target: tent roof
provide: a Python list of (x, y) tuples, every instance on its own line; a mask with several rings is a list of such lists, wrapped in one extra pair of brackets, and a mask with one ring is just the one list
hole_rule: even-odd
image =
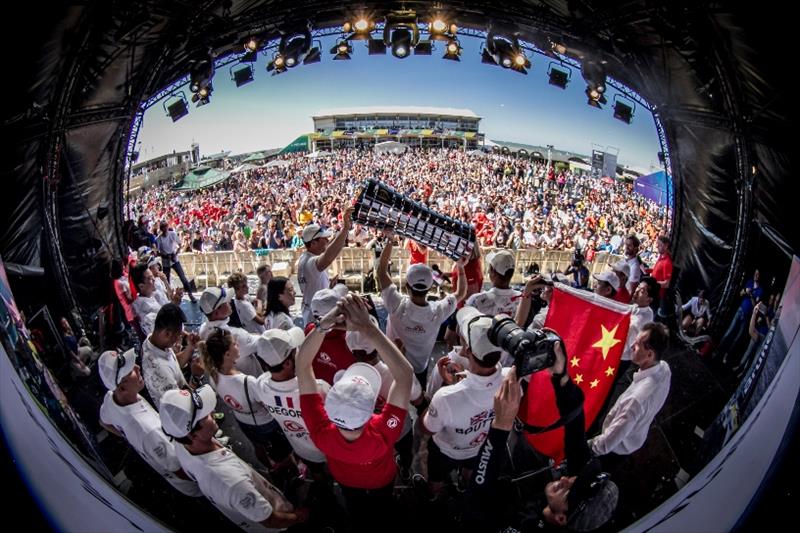
[(172, 189), (176, 191), (182, 191), (197, 190), (218, 184), (230, 177), (231, 172), (225, 171), (203, 166), (194, 169), (183, 177), (180, 183)]

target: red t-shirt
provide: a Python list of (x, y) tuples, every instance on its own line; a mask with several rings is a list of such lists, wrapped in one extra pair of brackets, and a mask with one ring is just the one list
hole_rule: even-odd
[(402, 432), (406, 410), (387, 403), (381, 412), (372, 416), (360, 437), (354, 441), (347, 441), (327, 416), (322, 398), (319, 394), (305, 394), (300, 396), (300, 404), (302, 415), (312, 440), (317, 447), (326, 457), (332, 477), (343, 486), (362, 489), (376, 489), (384, 487), (393, 482), (396, 475), (397, 468), (394, 458), (394, 446)]
[[(333, 385), (334, 375), (340, 370), (346, 369), (356, 361), (346, 343), (346, 331), (340, 330), (332, 330), (326, 334), (318, 352), (312, 363), (312, 367), (316, 378), (326, 381), (328, 384)], [(305, 331), (306, 335), (316, 327), (312, 323), (307, 325)]]
[[(467, 295), (464, 300), (458, 304), (458, 308), (463, 307), (466, 300), (471, 295), (481, 291), (483, 284), (483, 276), (482, 267), (480, 259), (471, 259), (465, 266), (465, 272), (467, 280)], [(451, 272), (451, 281), (454, 291), (457, 287), (458, 279), (458, 269), (455, 265)]]
[(410, 258), (409, 265), (418, 264), (423, 264), (427, 263), (427, 248), (421, 248), (421, 245), (407, 241), (406, 246), (410, 253)]
[[(671, 258), (668, 254), (659, 256), (652, 270), (652, 276), (655, 280), (660, 282), (670, 280), (672, 275), (673, 266)], [(663, 287), (660, 290), (660, 297), (663, 297), (667, 290)]]
[(616, 301), (626, 304), (630, 304), (632, 297), (627, 288), (623, 286), (616, 293), (613, 299)]

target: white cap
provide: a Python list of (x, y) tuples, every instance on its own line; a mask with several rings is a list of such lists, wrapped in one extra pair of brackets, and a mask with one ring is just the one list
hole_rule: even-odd
[(604, 271), (599, 274), (593, 274), (594, 278), (599, 281), (603, 281), (609, 283), (613, 287), (615, 291), (620, 289), (620, 282), (618, 276), (612, 271)]
[[(348, 347), (351, 351), (361, 350), (369, 354), (373, 353), (377, 349), (371, 339), (363, 333), (359, 331), (347, 331), (346, 336), (346, 342)], [(374, 317), (370, 317), (373, 323), (377, 323)]]
[(319, 225), (315, 224), (310, 224), (303, 229), (302, 234), (302, 238), (304, 243), (308, 243), (317, 238), (328, 237), (332, 236), (331, 232), (326, 229), (322, 229)]
[(137, 249), (137, 255), (139, 260), (141, 260), (144, 256), (153, 254), (153, 250), (148, 246), (142, 246)]
[(223, 287), (209, 287), (203, 292), (199, 301), (199, 307), (204, 314), (209, 315), (226, 302), (230, 302), (235, 295), (234, 291), (229, 289), (227, 290)]
[(325, 401), (325, 410), (331, 422), (344, 429), (352, 430), (364, 426), (372, 416), (381, 385), (381, 377), (378, 371), (371, 365), (364, 363), (353, 363), (343, 374), (341, 378), (333, 386), (327, 394)]
[(316, 317), (320, 318), (326, 315), (329, 311), (333, 309), (342, 298), (347, 295), (347, 287), (344, 285), (338, 284), (332, 289), (322, 289), (316, 292), (312, 298), (311, 304), (312, 314)]
[(507, 275), (509, 270), (515, 269), (515, 262), (513, 254), (506, 250), (499, 250), (488, 255), (487, 259), (490, 266), (499, 274), (503, 276)]
[(630, 277), (630, 267), (628, 263), (624, 260), (620, 260), (611, 266), (611, 269), (616, 272), (620, 272), (625, 275), (626, 279)]
[(264, 332), (258, 339), (256, 345), (257, 349), (256, 354), (269, 366), (278, 366), (286, 360), (292, 350), (299, 347), (303, 342), (305, 337), (303, 330), (298, 327), (293, 327), (288, 330), (276, 329), (271, 329)]
[(425, 291), (431, 288), (433, 281), (432, 271), (430, 267), (422, 263), (418, 263), (410, 266), (406, 274), (406, 281), (409, 286), (415, 290), (421, 291)]
[(167, 435), (176, 438), (180, 438), (189, 434), (197, 422), (213, 412), (216, 406), (216, 392), (207, 384), (199, 387), (193, 391), (182, 389), (173, 389), (164, 393), (161, 398), (159, 412), (163, 430)]
[(149, 256), (149, 258), (147, 262), (148, 268), (149, 268), (157, 264), (158, 265), (162, 265), (162, 261), (161, 257), (157, 256)]
[(470, 350), (477, 359), (482, 360), (488, 354), (501, 351), (501, 349), (490, 342), (488, 337), (488, 333), (492, 325), (492, 316), (481, 314), (476, 308), (469, 306), (464, 306), (456, 314), (459, 332)]
[(105, 351), (98, 360), (98, 371), (102, 381), (108, 390), (114, 391), (117, 387), (120, 381), (132, 371), (136, 360), (136, 354), (133, 348), (121, 354), (113, 350)]

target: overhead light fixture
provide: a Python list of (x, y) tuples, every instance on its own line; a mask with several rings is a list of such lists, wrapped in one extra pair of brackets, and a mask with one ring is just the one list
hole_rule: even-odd
[[(416, 12), (409, 10), (391, 12), (386, 18), (383, 33), (383, 42), (386, 47), (391, 47), (392, 55), (399, 58), (403, 58), (408, 57), (420, 41), (420, 34), (416, 18)], [(425, 54), (424, 50), (419, 53)]]
[(188, 114), (188, 104), (184, 92), (180, 92), (172, 95), (164, 101), (164, 108), (168, 116), (175, 122)]
[(587, 60), (582, 63), (581, 68), (582, 75), (587, 84), (587, 91), (589, 92), (604, 93), (606, 89), (605, 81), (606, 77), (605, 69), (602, 62), (594, 60)]
[(368, 55), (385, 55), (387, 48), (382, 39), (374, 39), (370, 38), (368, 42)]
[(571, 70), (560, 65), (557, 68), (556, 63), (551, 63), (548, 70), (549, 84), (560, 88), (565, 89), (571, 78)]
[(587, 87), (585, 91), (585, 95), (587, 96), (587, 104), (592, 107), (602, 109), (602, 105), (606, 105), (607, 100), (603, 93), (591, 88)]
[(331, 48), (330, 53), (335, 54), (333, 60), (350, 60), (353, 49), (351, 44), (347, 40), (341, 39), (335, 46)]
[(210, 84), (214, 74), (214, 65), (213, 58), (209, 52), (191, 62), (190, 67), (190, 90), (192, 93), (196, 93), (204, 87)]
[(452, 39), (448, 41), (445, 49), (445, 53), (443, 59), (458, 61), (460, 61), (460, 57), (462, 49), (457, 39)]
[(531, 68), (531, 63), (525, 54), (516, 36), (512, 37), (497, 35), (490, 31), (487, 36), (482, 52), (482, 62), (501, 66), (504, 68), (511, 69), (522, 74), (527, 74), (527, 69)]
[(238, 88), (254, 80), (254, 76), (253, 67), (249, 65), (241, 64), (239, 65), (234, 65), (230, 70), (231, 78), (235, 83)]
[(617, 119), (628, 124), (631, 124), (634, 112), (634, 103), (627, 104), (616, 94), (614, 104), (614, 109), (613, 116)]
[(432, 33), (443, 34), (449, 28), (446, 22), (440, 18), (436, 18), (431, 24), (430, 28)]
[(431, 55), (433, 48), (433, 44), (431, 40), (420, 40), (414, 48), (414, 55)]
[(250, 36), (244, 41), (243, 46), (245, 52), (241, 59), (241, 62), (253, 63), (257, 61), (258, 52), (262, 46), (263, 41), (255, 36)]
[(200, 90), (192, 95), (191, 101), (196, 104), (196, 108), (210, 103), (210, 98), (213, 91), (213, 87), (210, 83), (200, 88)]
[(368, 40), (372, 31), (375, 29), (375, 22), (365, 17), (360, 17), (351, 22), (349, 21), (344, 23), (342, 28), (344, 33), (348, 33), (347, 40)]
[(306, 27), (302, 31), (298, 31), (291, 33), (287, 33), (282, 36), (278, 47), (278, 51), (271, 62), (267, 66), (267, 71), (271, 71), (275, 75), (286, 71), (287, 68), (292, 68), (301, 63), (304, 65), (319, 62), (321, 58), (320, 46), (312, 47), (312, 40), (310, 27)]

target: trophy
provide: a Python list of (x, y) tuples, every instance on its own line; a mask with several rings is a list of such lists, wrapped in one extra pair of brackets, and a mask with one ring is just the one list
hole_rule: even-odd
[(387, 228), (404, 237), (409, 238), (439, 252), (453, 260), (457, 260), (470, 254), (475, 246), (475, 230), (471, 225), (436, 212), (418, 202), (412, 200), (376, 179), (369, 178), (364, 182), (354, 206), (353, 221), (362, 225), (382, 229)]

